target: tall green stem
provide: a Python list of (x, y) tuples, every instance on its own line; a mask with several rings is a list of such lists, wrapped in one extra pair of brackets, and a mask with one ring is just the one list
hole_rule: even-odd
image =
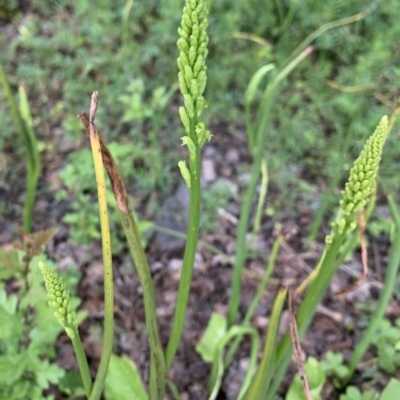
[[(252, 301), (248, 308), (242, 324), (244, 326), (248, 325), (261, 298), (269, 281), (274, 268), (276, 259), (283, 238), (284, 237), (280, 235), (275, 241), (272, 249), (266, 270)], [(225, 369), (230, 364), (238, 348), (242, 338), (238, 337), (233, 343), (229, 349), (225, 358), (224, 363)]]
[[(27, 121), (24, 122), (23, 116), (14, 99), (8, 79), (1, 62), (0, 63), (0, 82), (1, 82), (7, 98), (15, 122), (25, 143), (26, 155), (27, 183), (27, 188), (24, 207), (23, 222), (24, 230), (29, 233), (32, 229), (32, 221), (33, 209), (36, 193), (37, 183), (40, 173), (41, 166), (39, 153), (36, 139), (32, 127), (27, 126)], [(23, 102), (26, 114), (30, 114), (25, 92), (20, 89), (20, 96), (21, 106)]]
[(266, 342), (265, 342), (263, 354), (258, 371), (255, 375), (246, 395), (245, 400), (262, 400), (270, 397), (265, 397), (273, 374), (276, 349), (276, 344), (280, 320), (284, 303), (288, 289), (282, 286), (278, 291), (273, 306), (269, 324)]
[[(173, 325), (171, 331), (170, 337), (165, 354), (167, 369), (170, 367), (180, 341), (183, 329), (186, 313), (190, 291), (190, 285), (192, 277), (195, 257), (198, 241), (200, 221), (201, 190), (200, 181), (200, 149), (196, 147), (196, 160), (190, 160), (191, 183), (191, 187), (189, 191), (189, 221), (187, 233), (187, 239), (184, 254), (181, 276), (179, 286)], [(190, 136), (195, 135), (194, 128), (196, 124), (192, 123)]]
[(236, 246), (236, 252), (231, 289), (231, 294), (228, 315), (228, 326), (232, 326), (235, 322), (236, 317), (240, 302), (241, 286), (241, 276), (247, 253), (246, 238), (252, 205), (259, 179), (265, 149), (264, 148), (267, 132), (269, 122), (271, 105), (276, 91), (279, 84), (296, 66), (301, 61), (311, 52), (308, 48), (286, 66), (275, 78), (266, 89), (257, 115), (256, 132), (256, 147), (254, 151), (254, 160), (249, 185), (245, 193), (241, 209)]
[(179, 112), (186, 134), (182, 139), (183, 144), (188, 147), (189, 155), (189, 169), (184, 161), (179, 161), (179, 168), (189, 190), (189, 217), (186, 243), (173, 323), (165, 354), (167, 369), (171, 364), (181, 339), (189, 297), (195, 257), (198, 242), (200, 219), (201, 187), (200, 183), (201, 149), (205, 142), (211, 139), (211, 133), (205, 129), (204, 123), (199, 122), (199, 118), (206, 105), (203, 95), (207, 80), (205, 61), (208, 53), (207, 47), (208, 41), (207, 29), (208, 23), (208, 8), (205, 0), (186, 0), (181, 22), (181, 26), (178, 30), (179, 38), (177, 44), (180, 51), (177, 62), (179, 70), (178, 75), (179, 87), (184, 99), (184, 107), (179, 107)]
[(89, 400), (91, 393), (92, 389), (92, 385), (93, 385), (87, 360), (83, 347), (79, 334), (78, 329), (75, 329), (75, 335), (71, 339), (73, 346), (76, 358), (77, 359), (81, 377), (84, 387), (86, 396)]
[[(346, 233), (335, 236), (326, 253), (321, 265), (320, 271), (317, 276), (312, 282), (308, 292), (297, 313), (298, 334), (301, 338), (307, 329), (318, 305), (322, 299), (325, 292), (332, 278), (336, 272), (339, 266), (335, 261), (341, 245), (346, 235)], [(272, 385), (268, 393), (267, 399), (273, 398), (280, 384), (290, 362), (292, 353), (290, 337), (289, 334), (286, 334), (279, 345), (277, 350), (275, 366), (276, 370)]]
[(373, 315), (366, 331), (361, 340), (357, 345), (349, 361), (349, 373), (345, 383), (346, 384), (350, 379), (368, 347), (371, 343), (379, 323), (383, 318), (393, 292), (396, 281), (396, 277), (400, 266), (400, 220), (399, 215), (392, 197), (388, 195), (388, 199), (391, 212), (395, 227), (394, 233), (391, 242), (392, 246), (391, 247), (389, 260), (384, 285)]

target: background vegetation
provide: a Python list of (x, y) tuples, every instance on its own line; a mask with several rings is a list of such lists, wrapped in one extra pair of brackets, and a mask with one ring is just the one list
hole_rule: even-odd
[[(82, 131), (77, 114), (88, 107), (89, 94), (97, 89), (102, 99), (96, 119), (108, 141), (131, 193), (135, 193), (136, 205), (141, 218), (152, 221), (162, 200), (180, 178), (176, 165), (179, 150), (176, 145), (183, 132), (178, 116), (177, 71), (176, 29), (179, 24), (183, 2), (175, 0), (97, 1), (39, 0), (23, 1), (7, 0), (0, 7), (0, 40), (1, 60), (15, 94), (20, 83), (25, 86), (44, 165), (68, 154), (56, 183), (40, 182), (39, 192), (46, 192), (57, 202), (70, 201), (69, 211), (62, 219), (72, 227), (72, 239), (79, 243), (89, 243), (98, 237), (97, 211), (90, 207), (96, 196), (96, 184), (91, 178), (91, 154), (86, 148), (80, 148)], [(328, 31), (317, 39), (312, 52), (285, 81), (272, 109), (272, 123), (266, 144), (269, 172), (269, 213), (277, 220), (297, 217), (303, 204), (316, 213), (323, 204), (321, 218), (316, 218), (310, 230), (313, 239), (321, 220), (327, 226), (331, 215), (330, 205), (336, 206), (341, 187), (353, 160), (383, 114), (390, 114), (400, 96), (400, 27), (398, 23), (397, 0), (383, 0), (373, 3), (374, 11), (358, 22)], [(273, 63), (281, 67), (300, 43), (323, 24), (359, 13), (371, 5), (362, 0), (303, 0), (281, 1), (249, 0), (243, 1), (211, 0), (209, 26), (210, 45), (206, 99), (212, 106), (204, 115), (215, 137), (239, 137), (245, 130), (244, 94), (251, 76), (263, 65)], [(12, 201), (9, 195), (0, 204), (0, 214), (18, 219), (22, 215), (25, 157), (23, 142), (12, 118), (4, 91), (0, 91), (0, 188), (20, 196)], [(399, 195), (398, 130), (396, 126), (385, 148), (379, 183), (383, 189)], [(203, 231), (213, 232), (216, 228), (213, 216), (218, 202), (223, 207), (234, 194), (217, 186), (205, 194), (207, 212), (203, 221)], [(240, 165), (240, 173), (247, 174), (251, 163)], [(382, 225), (375, 221), (373, 234), (381, 233)], [(115, 210), (110, 217), (111, 223), (119, 223)], [(117, 240), (113, 240), (115, 253), (121, 250)]]

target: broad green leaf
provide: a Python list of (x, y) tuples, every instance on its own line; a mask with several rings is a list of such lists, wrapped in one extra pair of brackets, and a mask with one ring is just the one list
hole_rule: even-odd
[(391, 378), (389, 382), (383, 391), (380, 400), (395, 400), (399, 399), (400, 393), (400, 383), (399, 379)]
[[(310, 391), (313, 399), (319, 399), (322, 390), (326, 379), (322, 367), (318, 361), (314, 357), (309, 357), (305, 363), (304, 367), (308, 382)], [(300, 378), (297, 373), (289, 389), (285, 399), (288, 400), (306, 400), (306, 396), (305, 396)]]
[(205, 332), (200, 341), (196, 346), (196, 350), (201, 356), (203, 360), (208, 363), (212, 363), (214, 359), (217, 349), (219, 343), (222, 338), (225, 334), (227, 330), (227, 322), (225, 317), (220, 314), (213, 312), (209, 321)]
[(243, 382), (240, 389), (237, 399), (242, 400), (250, 384), (253, 377), (256, 366), (260, 339), (257, 330), (249, 326), (235, 325), (228, 330), (218, 342), (215, 351), (213, 363), (210, 377), (209, 388), (211, 393), (209, 399), (210, 400), (216, 399), (221, 385), (224, 371), (224, 362), (223, 358), (224, 354), (224, 349), (234, 338), (238, 337), (242, 338), (246, 335), (249, 335), (251, 340), (251, 347), (249, 365)]
[(126, 355), (119, 357), (112, 354), (105, 382), (105, 396), (107, 400), (148, 400), (148, 397), (142, 383), (140, 374), (134, 362), (129, 359)]
[(313, 357), (309, 357), (306, 362), (304, 367), (305, 371), (312, 394), (319, 394), (321, 392), (325, 382), (325, 375), (322, 369), (318, 360)]

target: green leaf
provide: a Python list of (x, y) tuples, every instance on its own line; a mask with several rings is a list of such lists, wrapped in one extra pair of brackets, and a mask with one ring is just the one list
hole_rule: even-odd
[(253, 75), (253, 76), (246, 90), (245, 97), (245, 101), (249, 103), (253, 100), (260, 83), (263, 77), (270, 71), (276, 67), (272, 64), (268, 64), (263, 66)]
[(378, 363), (379, 367), (385, 371), (385, 372), (392, 373), (395, 371), (396, 367), (395, 357), (396, 355), (396, 351), (392, 345), (387, 344), (383, 344), (378, 347), (378, 359), (379, 359)]
[(17, 314), (17, 303), (18, 301), (16, 295), (11, 295), (7, 297), (7, 295), (4, 289), (0, 289), (0, 339), (6, 339), (12, 336), (20, 336), (22, 333), (24, 328), (23, 323), (21, 316)]
[(49, 383), (56, 384), (58, 383), (60, 379), (65, 375), (65, 371), (56, 364), (51, 364), (46, 360), (39, 360), (39, 358), (34, 371), (35, 375), (37, 384), (43, 389), (49, 389)]
[(76, 371), (68, 371), (65, 375), (59, 382), (58, 386), (60, 390), (64, 393), (68, 394), (71, 397), (69, 398), (84, 397), (85, 393), (80, 373)]
[(5, 386), (11, 386), (20, 379), (26, 368), (27, 359), (25, 353), (21, 352), (20, 354), (12, 354), (5, 356), (0, 356), (0, 387)]
[(142, 383), (140, 374), (134, 362), (129, 359), (125, 354), (120, 357), (112, 354), (105, 382), (105, 396), (107, 400), (147, 400), (148, 398), (146, 391), (145, 391)]
[(29, 333), (30, 342), (28, 350), (29, 353), (38, 356), (55, 357), (55, 349), (54, 344), (57, 338), (63, 330), (61, 326), (51, 313), (48, 313), (53, 317), (48, 326), (44, 329), (34, 328)]
[(359, 389), (357, 387), (353, 386), (349, 386), (348, 388), (347, 386), (346, 393), (341, 395), (340, 396), (340, 400), (362, 400), (361, 393)]
[(306, 362), (304, 367), (305, 371), (308, 381), (311, 393), (318, 395), (322, 391), (325, 381), (325, 375), (322, 369), (318, 360), (313, 357), (309, 357)]
[(400, 383), (399, 379), (391, 378), (389, 382), (383, 391), (380, 400), (396, 400), (399, 398), (400, 388)]
[(219, 342), (225, 334), (227, 330), (227, 322), (225, 317), (220, 314), (213, 312), (209, 321), (205, 332), (200, 341), (196, 346), (196, 350), (201, 356), (203, 360), (208, 363), (212, 363), (214, 359), (218, 346)]
[[(305, 363), (304, 367), (308, 382), (310, 391), (313, 399), (319, 399), (319, 396), (323, 388), (326, 378), (321, 364), (318, 360), (313, 357), (309, 357)], [(299, 374), (296, 375), (289, 389), (285, 399), (288, 400), (306, 400)]]

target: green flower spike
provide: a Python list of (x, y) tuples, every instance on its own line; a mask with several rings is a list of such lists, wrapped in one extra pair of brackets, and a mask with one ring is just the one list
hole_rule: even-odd
[[(178, 28), (178, 33), (180, 37), (177, 43), (180, 53), (177, 63), (179, 70), (178, 76), (180, 89), (185, 99), (185, 105), (187, 113), (191, 119), (199, 116), (206, 105), (202, 95), (206, 85), (206, 69), (205, 62), (208, 52), (207, 48), (208, 38), (206, 31), (208, 24), (207, 19), (208, 11), (204, 0), (187, 0), (184, 9), (180, 28)], [(181, 122), (186, 126), (186, 121)]]
[(209, 40), (206, 31), (208, 24), (207, 20), (208, 12), (205, 0), (186, 0), (181, 22), (181, 26), (178, 30), (179, 37), (177, 45), (180, 52), (177, 62), (179, 70), (178, 77), (180, 90), (183, 96), (184, 102), (184, 106), (179, 108), (179, 112), (186, 134), (182, 139), (183, 145), (187, 145), (190, 157), (190, 162), (188, 168), (183, 161), (178, 164), (182, 175), (189, 189), (191, 186), (191, 173), (196, 174), (195, 167), (199, 151), (206, 141), (209, 141), (212, 136), (210, 132), (206, 130), (203, 123), (199, 123), (198, 119), (207, 105), (203, 95), (206, 85), (206, 72), (207, 68), (205, 62), (208, 53), (207, 46)]
[(72, 311), (71, 301), (68, 289), (66, 287), (65, 283), (59, 274), (53, 269), (46, 266), (43, 262), (39, 262), (39, 267), (42, 273), (45, 283), (49, 300), (49, 305), (56, 310), (54, 314), (57, 319), (68, 335), (72, 339), (74, 338), (77, 331), (78, 324), (75, 312)]
[(349, 179), (345, 186), (345, 190), (342, 193), (342, 199), (340, 205), (344, 215), (339, 221), (332, 224), (333, 231), (331, 235), (327, 236), (326, 240), (328, 244), (332, 241), (334, 233), (340, 234), (352, 231), (356, 226), (354, 219), (355, 214), (363, 208), (368, 201), (369, 197), (374, 190), (375, 183), (384, 143), (387, 136), (388, 124), (388, 119), (385, 115), (381, 120), (375, 131), (367, 141), (359, 157), (358, 157), (350, 171)]

